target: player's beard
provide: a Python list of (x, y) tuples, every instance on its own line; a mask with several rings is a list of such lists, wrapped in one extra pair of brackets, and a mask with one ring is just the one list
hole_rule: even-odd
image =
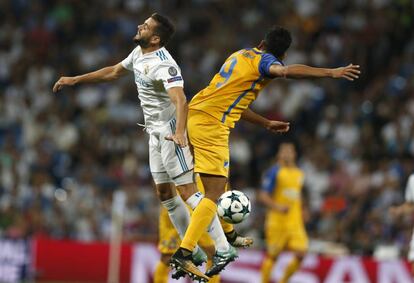
[(150, 44), (149, 39), (143, 38), (138, 38), (134, 37), (133, 39), (134, 43), (138, 44), (142, 48), (148, 48)]

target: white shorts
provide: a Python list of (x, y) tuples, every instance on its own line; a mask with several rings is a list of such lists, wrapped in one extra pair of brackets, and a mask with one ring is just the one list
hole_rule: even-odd
[[(171, 136), (175, 131), (176, 121), (174, 117), (169, 123), (162, 127), (155, 133), (150, 134), (149, 145), (149, 160), (150, 168), (155, 184), (167, 183), (171, 182), (181, 186), (183, 184), (179, 177), (185, 173), (193, 170), (193, 158), (189, 148), (189, 146), (182, 148), (177, 145), (172, 141), (165, 140), (165, 136)], [(192, 183), (192, 176), (190, 181), (187, 183)], [(179, 183), (176, 182), (180, 179)]]
[(407, 259), (408, 257), (408, 261), (413, 262), (414, 262), (414, 230), (412, 236), (412, 237), (410, 242), (408, 254)]

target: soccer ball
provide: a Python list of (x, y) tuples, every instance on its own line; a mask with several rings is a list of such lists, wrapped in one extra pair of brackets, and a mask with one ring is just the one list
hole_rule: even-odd
[(243, 192), (236, 190), (232, 190), (226, 192), (220, 196), (217, 203), (218, 209), (218, 215), (224, 220), (229, 223), (236, 224), (241, 222), (246, 219), (249, 215), (251, 210), (251, 204), (249, 199)]

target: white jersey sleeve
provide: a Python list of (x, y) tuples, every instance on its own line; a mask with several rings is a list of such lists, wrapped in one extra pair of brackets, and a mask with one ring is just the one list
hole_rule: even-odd
[(173, 62), (169, 61), (165, 61), (157, 67), (157, 69), (154, 74), (155, 75), (155, 79), (158, 80), (162, 81), (165, 89), (168, 90), (169, 88), (176, 87), (184, 87), (184, 82), (182, 77), (180, 67), (179, 69), (178, 65)]
[(122, 61), (121, 60), (121, 65), (126, 69), (130, 71), (133, 71), (133, 63), (134, 57), (138, 51), (139, 46), (138, 46), (128, 55), (129, 56)]
[(414, 173), (410, 175), (408, 179), (406, 188), (405, 193), (405, 201), (408, 202), (413, 202), (414, 204)]

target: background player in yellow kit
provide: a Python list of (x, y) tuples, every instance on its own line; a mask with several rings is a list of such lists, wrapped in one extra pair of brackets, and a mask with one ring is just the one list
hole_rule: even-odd
[[(154, 283), (167, 283), (169, 279), (169, 273), (170, 269), (168, 264), (170, 259), (172, 255), (178, 248), (181, 242), (180, 237), (174, 226), (172, 224), (170, 220), (167, 212), (165, 208), (161, 207), (159, 222), (159, 237), (158, 248), (161, 254), (160, 260), (157, 265), (154, 274)], [(207, 253), (208, 259), (206, 266), (207, 269), (211, 267), (212, 263), (212, 257), (215, 251), (214, 242), (210, 237), (206, 231), (201, 238), (199, 242), (200, 247)], [(220, 283), (220, 276), (214, 276), (207, 282), (212, 283)]]
[[(181, 242), (180, 236), (170, 220), (167, 210), (163, 207), (160, 208), (158, 238), (158, 249), (161, 254), (161, 256), (154, 273), (154, 283), (167, 283), (169, 279), (169, 273), (170, 269), (168, 264), (172, 254), (177, 250)], [(198, 243), (206, 253), (208, 257), (206, 268), (212, 267), (212, 258), (214, 254), (215, 248), (214, 242), (206, 231)], [(199, 177), (196, 175), (196, 182), (200, 192), (205, 193)], [(215, 276), (208, 281), (210, 283), (220, 283), (220, 276)]]
[[(197, 273), (198, 278), (203, 278), (203, 273), (194, 271), (196, 270), (191, 262), (191, 252), (195, 247), (202, 234), (210, 224), (217, 211), (216, 200), (224, 192), (227, 181), (230, 162), (229, 157), (229, 136), (230, 130), (240, 118), (276, 131), (284, 132), (288, 130), (289, 124), (284, 122), (270, 121), (253, 113), (248, 107), (256, 98), (260, 91), (274, 78), (305, 78), (320, 77), (343, 78), (350, 80), (358, 78), (359, 73), (359, 66), (353, 65), (332, 69), (310, 67), (305, 65), (296, 65), (284, 66), (282, 61), (291, 43), (291, 36), (289, 31), (280, 27), (275, 27), (266, 34), (264, 39), (257, 48), (243, 49), (232, 54), (226, 61), (207, 87), (195, 95), (189, 105), (188, 120), (187, 124), (190, 141), (194, 149), (195, 171), (200, 174), (206, 194), (194, 211), (188, 228), (178, 251), (172, 256), (171, 265), (187, 272)], [(230, 262), (234, 260), (237, 256), (234, 250), (229, 249), (225, 252), (217, 252), (214, 258), (214, 266), (204, 274), (210, 276), (218, 273)]]
[(296, 165), (296, 151), (293, 143), (281, 143), (276, 157), (277, 161), (264, 175), (262, 183), (262, 189), (259, 194), (259, 200), (267, 207), (268, 211), (266, 217), (265, 230), (266, 244), (267, 250), (266, 257), (262, 265), (262, 283), (269, 283), (273, 265), (280, 253), (285, 250), (292, 251), (294, 255), (284, 272), (282, 277), (279, 283), (286, 283), (291, 276), (300, 266), (300, 264), (308, 248), (308, 240), (304, 226), (302, 214), (302, 210), (301, 191), (303, 186), (304, 174)]
[(158, 249), (161, 254), (161, 256), (154, 273), (154, 283), (167, 283), (169, 278), (169, 273), (170, 269), (168, 263), (172, 254), (174, 253), (179, 246), (181, 241), (177, 231), (169, 219), (167, 210), (162, 207), (161, 206), (160, 210), (158, 230)]

